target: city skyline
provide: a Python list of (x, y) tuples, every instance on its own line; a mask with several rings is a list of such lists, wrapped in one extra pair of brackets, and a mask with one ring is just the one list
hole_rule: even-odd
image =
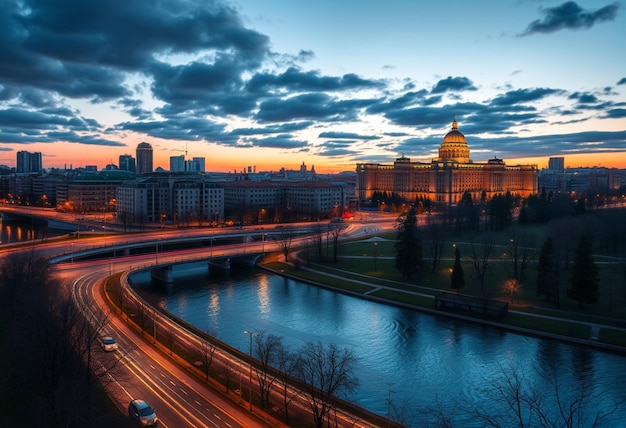
[(125, 154), (134, 155), (137, 145), (147, 141), (154, 149), (154, 167), (169, 168), (169, 157), (187, 153), (192, 157), (205, 157), (207, 171), (240, 171), (250, 166), (262, 171), (295, 167), (304, 162), (321, 173), (354, 170), (357, 163), (386, 163), (402, 155), (417, 161), (431, 161), (455, 117), (476, 161), (499, 157), (509, 164), (532, 163), (545, 168), (549, 157), (564, 157), (567, 167), (588, 166), (626, 167), (626, 58), (619, 54), (626, 32), (624, 5), (617, 2), (568, 1), (446, 2), (425, 5), (420, 2), (293, 2), (241, 0), (237, 2), (167, 1), (156, 7), (148, 0), (98, 2), (11, 0), (0, 7), (2, 63), (0, 67), (0, 164), (15, 165), (17, 151), (42, 152), (44, 168), (95, 165), (102, 168)]

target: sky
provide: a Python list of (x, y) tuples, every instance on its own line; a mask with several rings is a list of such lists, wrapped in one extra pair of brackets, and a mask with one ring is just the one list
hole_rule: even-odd
[(169, 156), (205, 157), (208, 171), (238, 172), (250, 167), (257, 171), (299, 168), (303, 163), (321, 173), (354, 171), (357, 163), (390, 163), (403, 155), (414, 161), (428, 162), (437, 157), (440, 144), (455, 118), (468, 143), (472, 160), (480, 163), (497, 156), (509, 165), (532, 163), (546, 168), (549, 157), (563, 156), (567, 167), (596, 166), (626, 168), (626, 4), (602, 0), (384, 0), (240, 0), (228, 2), (204, 0), (2, 0), (0, 4), (0, 164), (15, 166), (17, 151), (42, 152), (44, 168), (117, 165), (120, 154), (135, 155), (137, 143), (149, 142), (154, 150), (154, 166), (169, 169)]

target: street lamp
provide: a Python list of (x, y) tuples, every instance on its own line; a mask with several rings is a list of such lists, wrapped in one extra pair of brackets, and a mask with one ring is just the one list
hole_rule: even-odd
[(374, 272), (377, 272), (377, 247), (378, 243), (376, 242), (374, 242)]
[(267, 234), (263, 233), (262, 236), (262, 259), (265, 260), (265, 253), (264, 249), (265, 235)]
[(246, 331), (242, 333), (249, 335), (249, 354), (250, 358), (249, 375), (249, 410), (251, 413), (252, 409), (252, 375), (252, 337), (257, 335), (258, 333)]

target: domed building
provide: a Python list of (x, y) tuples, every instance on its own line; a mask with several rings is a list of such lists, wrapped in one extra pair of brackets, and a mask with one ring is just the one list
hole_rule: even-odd
[(458, 130), (458, 124), (455, 119), (452, 124), (452, 130), (445, 135), (439, 151), (439, 161), (446, 162), (470, 163), (469, 152), (465, 136)]
[(521, 165), (507, 166), (503, 160), (495, 158), (483, 163), (474, 163), (470, 158), (470, 152), (465, 136), (458, 129), (458, 124), (455, 117), (451, 129), (444, 137), (438, 152), (439, 157), (428, 163), (420, 162), (411, 162), (409, 158), (402, 156), (391, 165), (362, 163), (357, 165), (356, 190), (356, 197), (359, 204), (369, 202), (375, 192), (395, 193), (409, 201), (428, 199), (436, 203), (451, 205), (458, 203), (465, 192), (469, 192), (474, 200), (478, 200), (484, 192), (488, 199), (497, 194), (509, 193), (526, 197), (537, 193), (537, 175), (538, 169), (536, 165)]

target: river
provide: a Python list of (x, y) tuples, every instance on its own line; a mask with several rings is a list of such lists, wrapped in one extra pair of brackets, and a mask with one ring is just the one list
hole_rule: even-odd
[(204, 272), (193, 272), (175, 279), (173, 291), (167, 294), (150, 285), (149, 274), (139, 274), (132, 277), (133, 285), (148, 298), (157, 300), (165, 310), (247, 353), (250, 339), (242, 331), (262, 331), (282, 337), (285, 344), (294, 352), (307, 342), (333, 343), (352, 349), (358, 358), (355, 374), (359, 379), (359, 388), (346, 399), (383, 416), (393, 415), (408, 426), (434, 426), (439, 412), (455, 421), (454, 426), (484, 426), (468, 409), (472, 407), (490, 415), (505, 408), (504, 398), (496, 393), (496, 385), (503, 386), (503, 375), (509, 380), (520, 379), (524, 388), (536, 388), (535, 397), (541, 396), (546, 402), (542, 405), (552, 415), (556, 411), (555, 390), (561, 394), (562, 403), (570, 404), (584, 390), (582, 426), (587, 426), (594, 412), (608, 414), (621, 404), (600, 426), (620, 426), (626, 418), (626, 369), (626, 357), (555, 341), (531, 337), (373, 302), (320, 288), (258, 270), (252, 269), (232, 273), (226, 278), (211, 278)]

